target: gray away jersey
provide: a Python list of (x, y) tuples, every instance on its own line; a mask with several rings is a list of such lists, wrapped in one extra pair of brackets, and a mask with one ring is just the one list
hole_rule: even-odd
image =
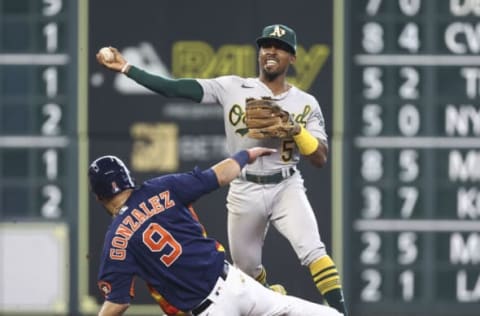
[(196, 79), (205, 91), (201, 103), (219, 103), (223, 108), (227, 147), (228, 154), (233, 154), (241, 150), (257, 146), (261, 146), (278, 149), (273, 155), (258, 158), (255, 163), (245, 166), (250, 172), (261, 173), (270, 172), (284, 167), (296, 165), (300, 158), (297, 146), (292, 138), (259, 140), (250, 138), (246, 135), (248, 130), (244, 122), (245, 110), (245, 99), (252, 98), (270, 97), (275, 100), (277, 104), (294, 116), (295, 121), (301, 124), (315, 137), (327, 143), (324, 118), (319, 105), (315, 97), (293, 86), (287, 91), (282, 94), (274, 96), (271, 90), (257, 78), (243, 78), (236, 76), (224, 76), (211, 79)]

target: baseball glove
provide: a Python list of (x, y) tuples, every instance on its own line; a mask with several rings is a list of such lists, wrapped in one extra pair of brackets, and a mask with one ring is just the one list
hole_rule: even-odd
[(246, 110), (245, 121), (248, 131), (247, 135), (252, 138), (258, 139), (273, 138), (284, 138), (292, 136), (295, 126), (295, 125), (288, 112), (284, 110), (273, 100), (270, 98), (265, 97), (258, 99), (250, 98), (246, 99)]

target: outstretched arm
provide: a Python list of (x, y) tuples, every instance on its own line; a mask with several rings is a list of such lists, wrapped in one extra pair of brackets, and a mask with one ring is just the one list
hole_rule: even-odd
[(202, 101), (203, 94), (203, 90), (200, 84), (194, 79), (185, 78), (183, 79), (171, 79), (167, 78), (147, 72), (139, 68), (129, 64), (127, 60), (123, 56), (115, 47), (108, 47), (113, 54), (113, 59), (106, 60), (104, 55), (99, 51), (96, 55), (97, 60), (100, 64), (113, 71), (124, 73), (139, 84), (153, 91), (166, 97), (177, 97), (186, 98), (198, 102)]
[(276, 151), (275, 149), (260, 147), (255, 147), (250, 149), (241, 151), (231, 157), (224, 160), (211, 167), (217, 177), (219, 185), (222, 186), (229, 184), (230, 182), (238, 176), (242, 168), (248, 163), (253, 163), (258, 157), (268, 155)]

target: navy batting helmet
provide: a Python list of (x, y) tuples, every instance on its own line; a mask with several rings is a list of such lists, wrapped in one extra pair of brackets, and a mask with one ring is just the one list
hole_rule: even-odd
[(119, 193), (127, 189), (135, 187), (135, 183), (131, 177), (128, 169), (122, 161), (117, 157), (109, 155), (107, 156), (103, 156), (93, 161), (89, 167), (88, 173), (92, 192), (101, 198), (110, 198)]

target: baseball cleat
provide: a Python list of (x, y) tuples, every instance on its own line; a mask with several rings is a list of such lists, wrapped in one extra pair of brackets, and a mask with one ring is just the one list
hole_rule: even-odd
[(279, 293), (283, 295), (287, 295), (287, 292), (283, 285), (279, 284), (272, 284), (274, 285), (270, 285), (269, 288), (275, 292)]

